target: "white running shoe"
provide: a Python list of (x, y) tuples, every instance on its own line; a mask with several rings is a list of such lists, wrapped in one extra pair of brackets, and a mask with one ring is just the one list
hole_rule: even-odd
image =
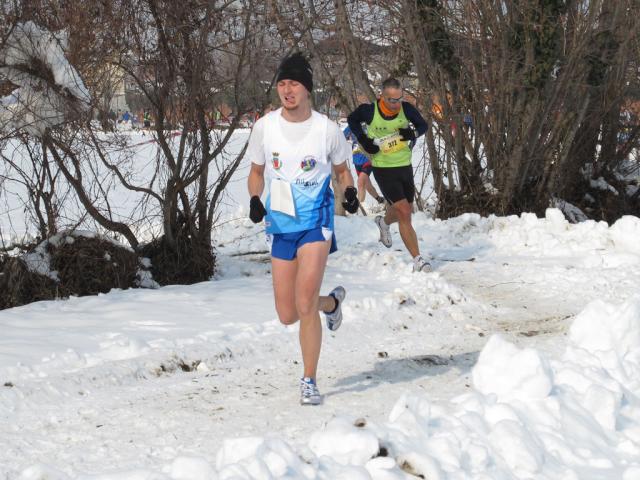
[(432, 270), (431, 264), (421, 256), (418, 256), (414, 258), (413, 263), (413, 272), (431, 272)]
[(300, 404), (303, 405), (320, 405), (322, 402), (322, 395), (320, 394), (314, 379), (308, 377), (304, 377), (300, 379), (300, 393), (301, 391)]
[(334, 311), (330, 313), (324, 311), (326, 322), (327, 328), (332, 331), (336, 331), (340, 327), (342, 320), (342, 313), (341, 309), (342, 303), (346, 295), (346, 290), (341, 286), (337, 286), (328, 294), (336, 300), (337, 305)]
[(385, 247), (390, 248), (392, 245), (392, 238), (389, 225), (384, 222), (384, 218), (379, 215), (375, 217), (375, 222), (378, 227), (380, 231), (380, 235), (379, 240)]

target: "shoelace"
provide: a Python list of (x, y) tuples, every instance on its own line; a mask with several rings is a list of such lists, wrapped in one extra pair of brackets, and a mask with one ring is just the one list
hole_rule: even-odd
[(426, 266), (432, 267), (429, 261), (421, 257), (418, 260), (414, 261), (414, 270), (422, 271)]
[(302, 395), (306, 397), (314, 396), (315, 395), (319, 395), (319, 392), (316, 385), (312, 383), (308, 383), (303, 381), (301, 384)]

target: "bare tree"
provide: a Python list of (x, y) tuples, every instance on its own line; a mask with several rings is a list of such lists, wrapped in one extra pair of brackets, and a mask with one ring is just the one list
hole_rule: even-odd
[[(9, 183), (17, 183), (23, 186), (26, 198), (22, 199), (22, 203), (30, 206), (24, 210), (33, 216), (33, 223), (37, 224), (38, 238), (44, 239), (57, 233), (60, 214), (60, 208), (64, 198), (68, 193), (68, 188), (61, 186), (59, 180), (59, 171), (53, 168), (46, 155), (46, 150), (41, 144), (35, 143), (29, 138), (23, 135), (12, 140), (15, 148), (5, 150), (0, 155), (3, 161), (6, 173), (0, 175), (2, 185)], [(59, 186), (62, 191), (57, 191)]]
[[(433, 112), (432, 101), (437, 100), (436, 131), (445, 143), (444, 158), (438, 162), (431, 158), (436, 188), (441, 196), (441, 213), (445, 215), (466, 209), (483, 207), (488, 211), (506, 212), (544, 209), (553, 196), (575, 198), (588, 179), (579, 173), (587, 163), (597, 165), (598, 170), (607, 170), (616, 157), (616, 143), (621, 107), (627, 97), (632, 45), (637, 43), (638, 19), (632, 13), (633, 3), (626, 0), (603, 2), (495, 2), (480, 0), (445, 2), (434, 0), (426, 2), (404, 1), (403, 8), (416, 71), (421, 85), (431, 94), (425, 107)], [(430, 155), (439, 157), (433, 138), (427, 136)], [(444, 167), (444, 175), (437, 170)]]
[[(158, 239), (145, 247), (144, 253), (154, 257), (156, 266), (164, 270), (164, 277), (156, 271), (160, 283), (200, 281), (213, 273), (212, 232), (217, 206), (228, 182), (241, 161), (244, 152), (229, 151), (229, 142), (244, 113), (261, 111), (269, 101), (269, 83), (259, 72), (269, 56), (264, 54), (270, 32), (253, 31), (251, 26), (266, 23), (258, 1), (220, 2), (193, 0), (176, 10), (174, 3), (152, 0), (133, 0), (115, 3), (80, 2), (93, 15), (77, 18), (56, 2), (43, 0), (30, 14), (36, 22), (46, 10), (47, 28), (66, 28), (69, 44), (65, 52), (69, 62), (82, 77), (92, 95), (89, 110), (79, 111), (66, 109), (61, 119), (34, 133), (41, 138), (45, 153), (56, 165), (89, 215), (101, 228), (122, 236), (134, 249), (141, 246), (140, 222), (154, 223), (147, 218), (124, 218), (110, 206), (114, 188), (129, 190), (137, 195), (146, 217), (156, 215), (162, 228)], [(105, 135), (102, 126), (92, 122), (93, 117), (106, 117), (109, 77), (115, 71), (128, 78), (149, 103), (153, 122), (152, 140), (159, 147), (153, 175), (142, 181), (134, 176), (125, 138), (115, 134)], [(225, 130), (212, 128), (213, 113), (223, 105), (231, 109), (231, 125)], [(59, 86), (45, 61), (35, 77), (55, 91)], [(26, 62), (18, 68), (30, 69), (34, 62)]]

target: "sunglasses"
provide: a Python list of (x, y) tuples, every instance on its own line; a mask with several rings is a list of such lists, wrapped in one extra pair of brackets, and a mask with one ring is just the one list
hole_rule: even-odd
[(403, 96), (401, 96), (397, 98), (386, 97), (384, 98), (386, 103), (392, 104), (396, 104), (401, 103), (402, 99), (403, 101)]

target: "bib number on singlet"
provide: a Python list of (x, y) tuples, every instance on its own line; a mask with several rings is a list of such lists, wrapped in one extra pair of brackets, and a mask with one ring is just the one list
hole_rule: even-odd
[(288, 215), (294, 217), (296, 216), (295, 205), (292, 192), (291, 185), (289, 182), (275, 178), (271, 180), (270, 193), (270, 206), (271, 210), (280, 212)]
[(404, 141), (399, 133), (394, 133), (377, 139), (377, 143), (382, 153), (386, 154), (390, 154), (398, 151), (402, 149), (406, 146), (406, 142)]

